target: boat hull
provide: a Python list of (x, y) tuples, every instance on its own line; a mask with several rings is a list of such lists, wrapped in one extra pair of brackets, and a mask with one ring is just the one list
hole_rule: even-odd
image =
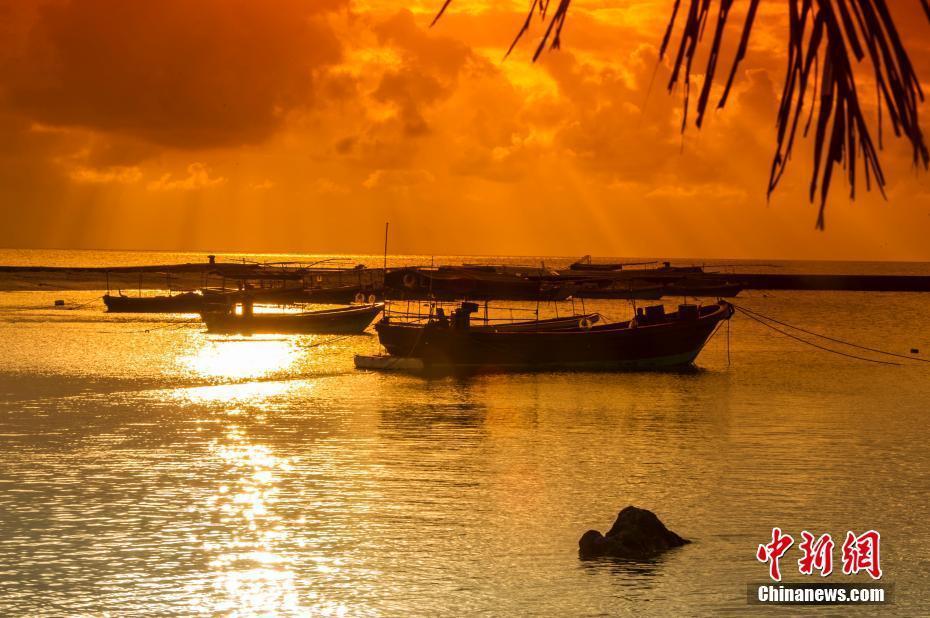
[(230, 334), (347, 334), (363, 332), (380, 313), (384, 307), (381, 303), (343, 309), (293, 314), (255, 314), (248, 316), (229, 313), (203, 313), (202, 317), (207, 327), (208, 332)]
[(198, 313), (204, 310), (207, 304), (205, 297), (199, 294), (186, 293), (173, 296), (161, 296), (137, 297), (104, 295), (103, 300), (108, 313)]
[(732, 316), (733, 306), (723, 302), (702, 309), (698, 315), (690, 319), (679, 318), (673, 313), (660, 323), (632, 326), (628, 322), (568, 330), (491, 332), (486, 330), (412, 326), (380, 322), (375, 326), (382, 344), (390, 355), (419, 358), (427, 368), (455, 368), (493, 371), (571, 369), (596, 370), (647, 370), (679, 368), (691, 365), (718, 324)]

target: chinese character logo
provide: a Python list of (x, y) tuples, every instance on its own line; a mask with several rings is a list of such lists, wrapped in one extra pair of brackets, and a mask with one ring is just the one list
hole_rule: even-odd
[[(846, 575), (855, 575), (864, 570), (874, 579), (880, 579), (883, 574), (880, 564), (880, 534), (873, 529), (857, 536), (853, 531), (848, 531), (842, 547), (842, 572)], [(831, 535), (827, 532), (818, 537), (804, 529), (798, 548), (802, 555), (797, 561), (799, 573), (803, 575), (813, 575), (816, 570), (823, 577), (829, 576), (833, 571), (833, 552), (835, 544)], [(794, 543), (794, 538), (776, 527), (772, 529), (771, 542), (758, 545), (756, 557), (759, 561), (769, 565), (770, 579), (781, 582), (780, 559), (785, 555)]]
[(831, 574), (833, 569), (833, 553), (834, 543), (830, 534), (824, 534), (815, 540), (815, 536), (806, 530), (801, 532), (802, 540), (798, 547), (804, 555), (798, 560), (799, 572), (804, 575), (812, 575), (815, 569), (819, 571), (821, 576), (825, 577)]
[(847, 532), (847, 536), (842, 548), (843, 562), (843, 573), (847, 575), (855, 574), (864, 570), (874, 579), (879, 579), (883, 576), (880, 564), (880, 534), (874, 530), (870, 530), (857, 537), (852, 531)]
[(781, 581), (781, 576), (779, 564), (780, 559), (784, 555), (794, 542), (794, 538), (789, 535), (783, 535), (781, 529), (776, 527), (772, 529), (772, 541), (768, 544), (758, 546), (756, 557), (761, 563), (769, 562), (770, 577), (775, 581)]

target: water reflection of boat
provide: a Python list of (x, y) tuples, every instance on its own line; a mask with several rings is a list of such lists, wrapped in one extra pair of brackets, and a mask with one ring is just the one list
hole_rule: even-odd
[(383, 303), (376, 303), (300, 313), (254, 313), (247, 307), (241, 314), (230, 311), (214, 311), (202, 313), (202, 318), (206, 325), (208, 332), (219, 333), (262, 334), (356, 333), (362, 333), (383, 309)]
[(523, 322), (521, 328), (513, 330), (471, 325), (470, 315), (479, 309), (476, 303), (462, 303), (449, 319), (432, 317), (426, 322), (394, 320), (388, 315), (375, 325), (380, 341), (391, 357), (420, 359), (425, 368), (457, 368), (473, 370), (552, 369), (661, 369), (687, 366), (693, 362), (718, 324), (730, 318), (735, 310), (729, 303), (721, 301), (709, 306), (680, 305), (678, 311), (666, 314), (662, 305), (640, 309), (636, 317), (630, 321), (602, 324), (591, 324), (578, 321), (573, 325), (555, 329), (531, 328), (535, 321)]

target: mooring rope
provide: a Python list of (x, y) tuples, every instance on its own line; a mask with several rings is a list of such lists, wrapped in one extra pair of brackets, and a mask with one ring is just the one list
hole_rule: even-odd
[(301, 347), (305, 349), (315, 348), (333, 343), (342, 340), (352, 337), (357, 336), (355, 332), (350, 334), (344, 335), (331, 337), (322, 341), (306, 345)]
[(778, 328), (758, 317), (740, 307), (733, 305), (736, 309), (751, 319), (785, 336), (805, 344), (827, 352), (854, 359), (880, 364), (897, 366), (901, 366), (901, 363), (868, 358), (847, 353), (820, 345), (797, 336)]
[(101, 295), (100, 297), (96, 297), (85, 303), (73, 306), (65, 306), (64, 308), (67, 310), (76, 310), (81, 309), (97, 302), (103, 298)]
[(732, 305), (747, 314), (752, 314), (756, 316), (786, 327), (817, 337), (833, 342), (870, 352), (900, 358), (907, 360), (930, 363), (930, 359), (896, 353), (865, 346), (829, 336), (789, 324), (758, 312), (741, 306)]
[(137, 330), (126, 331), (122, 330), (115, 330), (97, 331), (98, 333), (105, 334), (132, 334), (147, 333), (164, 330), (174, 330), (198, 324), (196, 321), (185, 321), (187, 322), (173, 323)]
[(50, 306), (45, 304), (41, 305), (19, 306), (15, 306), (4, 309), (4, 312), (33, 311), (54, 310), (58, 311), (67, 310), (76, 310), (81, 309), (98, 302), (102, 299), (102, 296), (98, 296), (85, 303), (74, 305), (54, 305)]

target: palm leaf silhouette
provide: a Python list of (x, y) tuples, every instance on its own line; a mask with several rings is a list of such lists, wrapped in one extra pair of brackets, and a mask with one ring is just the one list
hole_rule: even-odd
[[(895, 135), (909, 141), (915, 166), (929, 167), (930, 156), (919, 122), (918, 107), (925, 97), (886, 0), (784, 0), (789, 17), (787, 69), (776, 116), (776, 144), (768, 184), (768, 196), (775, 190), (787, 167), (799, 130), (804, 137), (813, 130), (813, 166), (809, 189), (810, 201), (819, 200), (817, 227), (823, 230), (825, 207), (835, 169), (840, 166), (847, 176), (851, 199), (855, 199), (858, 168), (863, 170), (867, 191), (874, 184), (883, 195), (886, 181), (878, 153), (882, 146), (882, 118), (887, 115)], [(671, 16), (660, 44), (660, 60), (673, 53), (669, 92), (682, 85), (685, 100), (681, 131), (686, 130), (691, 91), (692, 66), (710, 28), (710, 39), (703, 82), (695, 104), (695, 124), (700, 129), (711, 98), (711, 89), (716, 80), (721, 48), (736, 0), (672, 0)], [(508, 56), (536, 19), (544, 25), (543, 33), (533, 55), (534, 62), (546, 48), (558, 49), (571, 0), (532, 0), (527, 16), (507, 51)], [(747, 10), (736, 49), (717, 108), (724, 108), (749, 43), (761, 0), (740, 0)], [(878, 94), (878, 141), (874, 141), (861, 105), (855, 70), (862, 62), (871, 67)], [(908, 0), (919, 3), (930, 21), (930, 0)], [(433, 23), (437, 22), (453, 0), (445, 0)], [(550, 12), (550, 1), (556, 5)]]

